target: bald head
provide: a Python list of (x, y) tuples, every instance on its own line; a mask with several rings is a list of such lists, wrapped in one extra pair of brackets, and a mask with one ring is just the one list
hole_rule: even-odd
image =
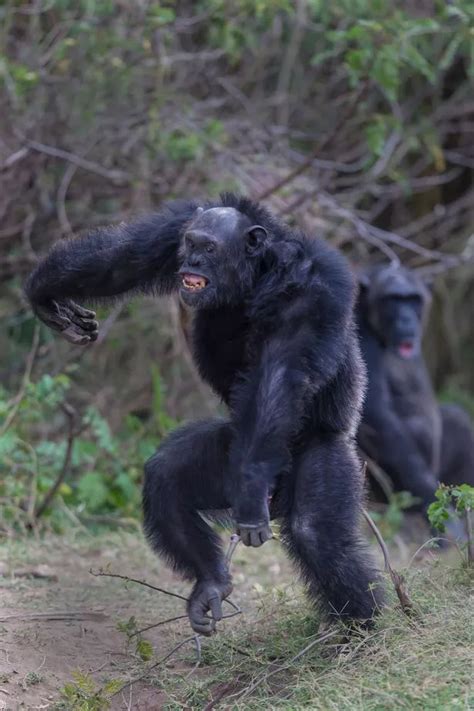
[(252, 223), (248, 217), (234, 208), (230, 207), (215, 207), (205, 210), (202, 208), (197, 208), (196, 212), (186, 231), (186, 235), (204, 238), (205, 237), (218, 241), (231, 239), (250, 227)]
[(369, 297), (377, 299), (383, 297), (397, 297), (405, 298), (414, 296), (418, 296), (425, 300), (429, 300), (429, 293), (421, 279), (415, 272), (397, 264), (391, 264), (391, 265), (375, 267), (367, 273), (367, 285), (369, 289)]

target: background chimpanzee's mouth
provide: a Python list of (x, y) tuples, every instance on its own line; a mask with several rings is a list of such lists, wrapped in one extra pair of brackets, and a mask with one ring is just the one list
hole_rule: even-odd
[(415, 351), (415, 344), (411, 341), (403, 341), (397, 345), (397, 350), (400, 356), (404, 358), (411, 358)]
[(204, 289), (208, 285), (209, 281), (205, 276), (190, 273), (186, 273), (182, 275), (182, 284), (185, 289), (191, 291), (198, 291)]

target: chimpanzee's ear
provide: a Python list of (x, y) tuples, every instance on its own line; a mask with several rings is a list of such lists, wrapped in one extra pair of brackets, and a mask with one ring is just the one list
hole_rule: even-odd
[(199, 217), (204, 211), (204, 208), (200, 206), (198, 207), (197, 207), (193, 216), (195, 218)]
[(246, 250), (248, 254), (256, 254), (263, 249), (267, 239), (268, 235), (267, 230), (263, 227), (259, 225), (254, 225), (246, 231)]

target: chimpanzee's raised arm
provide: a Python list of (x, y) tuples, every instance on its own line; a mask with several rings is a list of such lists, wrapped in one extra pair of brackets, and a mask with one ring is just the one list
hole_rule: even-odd
[(52, 329), (59, 331), (70, 342), (83, 345), (97, 339), (98, 325), (95, 319), (95, 313), (76, 304), (75, 300), (88, 302), (115, 297), (130, 291), (156, 291), (162, 294), (170, 293), (177, 286), (178, 252), (183, 228), (192, 217), (198, 204), (184, 200), (168, 204), (162, 212), (150, 215), (132, 223), (98, 229), (84, 236), (62, 241), (56, 244), (30, 275), (25, 286), (25, 292), (37, 316)]

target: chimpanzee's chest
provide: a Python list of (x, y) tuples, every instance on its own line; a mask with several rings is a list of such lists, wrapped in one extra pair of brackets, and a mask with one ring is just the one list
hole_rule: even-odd
[(393, 362), (387, 360), (387, 369), (391, 399), (391, 405), (396, 413), (404, 422), (430, 466), (435, 468), (439, 454), (438, 447), (441, 427), (439, 410), (425, 366), (421, 359), (415, 359), (411, 361), (402, 361), (396, 356), (392, 356)]
[(192, 342), (193, 356), (201, 377), (228, 403), (231, 388), (238, 374), (245, 370), (246, 366), (249, 329), (248, 322), (243, 309), (230, 308), (213, 311), (203, 311), (196, 313), (193, 324), (193, 335)]

